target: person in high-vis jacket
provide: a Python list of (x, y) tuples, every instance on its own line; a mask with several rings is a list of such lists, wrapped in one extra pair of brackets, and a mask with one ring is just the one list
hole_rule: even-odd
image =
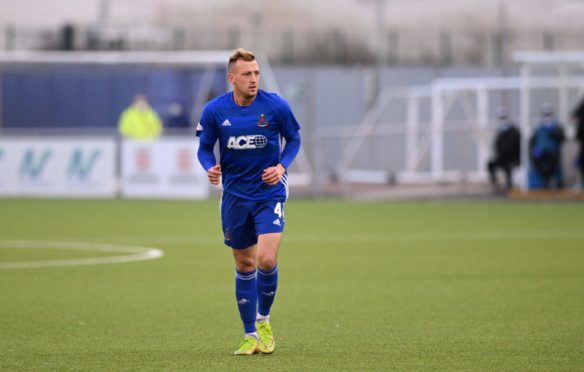
[(162, 133), (163, 129), (161, 120), (158, 114), (150, 106), (145, 95), (140, 94), (135, 96), (131, 105), (126, 109), (122, 113), (119, 120), (118, 129), (121, 136), (128, 139), (158, 139)]

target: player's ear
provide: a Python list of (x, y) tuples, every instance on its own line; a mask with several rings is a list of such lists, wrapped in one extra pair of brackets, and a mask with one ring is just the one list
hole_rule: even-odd
[(228, 73), (227, 76), (228, 81), (232, 84), (233, 84), (234, 80), (234, 75), (232, 73)]

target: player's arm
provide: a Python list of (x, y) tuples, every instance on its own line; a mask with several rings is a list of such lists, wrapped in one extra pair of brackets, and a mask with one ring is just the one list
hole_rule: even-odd
[(287, 170), (299, 152), (301, 147), (301, 137), (299, 131), (296, 131), (291, 134), (285, 137), (286, 143), (281, 156), (280, 163)]
[(287, 170), (299, 152), (301, 147), (300, 125), (296, 119), (287, 101), (282, 100), (280, 108), (281, 122), (280, 133), (286, 139), (286, 143), (281, 155), (280, 164)]
[(210, 183), (214, 185), (219, 185), (221, 178), (222, 173), (220, 165), (216, 165), (208, 169), (207, 173), (208, 177)]
[(217, 139), (217, 135), (211, 120), (212, 115), (209, 114), (208, 110), (204, 110), (201, 117), (201, 121), (197, 127), (197, 135), (200, 139), (197, 154), (198, 159), (203, 168), (207, 171), (209, 182), (214, 185), (218, 185), (221, 177), (221, 167), (217, 163), (213, 149)]
[(294, 133), (296, 134), (286, 137), (286, 143), (281, 156), (280, 162), (275, 166), (265, 169), (262, 175), (262, 180), (266, 183), (271, 186), (275, 185), (279, 182), (290, 165), (298, 153), (300, 149), (301, 143), (301, 138), (299, 132)]
[(221, 174), (221, 170), (220, 165), (216, 164), (216, 159), (213, 150), (214, 145), (209, 145), (211, 144), (201, 142), (198, 150), (197, 155), (199, 161), (203, 167), (207, 172), (208, 178), (211, 184), (218, 185), (220, 180)]
[(286, 143), (281, 156), (279, 163), (275, 166), (265, 169), (262, 175), (262, 180), (270, 186), (276, 185), (280, 180), (299, 152), (301, 145), (301, 137), (297, 129), (289, 134), (284, 136)]

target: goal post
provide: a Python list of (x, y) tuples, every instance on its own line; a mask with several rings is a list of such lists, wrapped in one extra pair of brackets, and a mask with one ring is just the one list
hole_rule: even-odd
[[(383, 89), (372, 108), (354, 130), (338, 141), (344, 144), (336, 167), (337, 177), (346, 193), (350, 183), (402, 183), (487, 182), (486, 162), (492, 150), (492, 141), (496, 128), (495, 110), (498, 105), (508, 106), (512, 117), (518, 124), (522, 133), (522, 163), (516, 177), (518, 185), (525, 190), (528, 186), (528, 144), (531, 133), (538, 120), (542, 103), (549, 102), (554, 106), (562, 124), (569, 128), (569, 115), (575, 104), (584, 97), (584, 52), (519, 52), (514, 55), (521, 71), (517, 76), (500, 77), (439, 78), (424, 86), (390, 87)], [(324, 141), (329, 139), (326, 133), (319, 140)], [(381, 151), (372, 151), (382, 143)]]

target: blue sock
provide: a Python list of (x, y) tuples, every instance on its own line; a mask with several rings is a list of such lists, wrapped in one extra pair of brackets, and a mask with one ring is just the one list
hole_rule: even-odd
[(241, 319), (243, 323), (245, 333), (249, 333), (256, 332), (255, 321), (256, 321), (257, 297), (256, 270), (246, 273), (236, 272), (235, 286), (236, 298)]
[(278, 271), (277, 266), (268, 271), (264, 271), (258, 268), (257, 282), (258, 310), (258, 314), (265, 316), (269, 315), (271, 307), (274, 301), (275, 295), (277, 290), (278, 278)]

